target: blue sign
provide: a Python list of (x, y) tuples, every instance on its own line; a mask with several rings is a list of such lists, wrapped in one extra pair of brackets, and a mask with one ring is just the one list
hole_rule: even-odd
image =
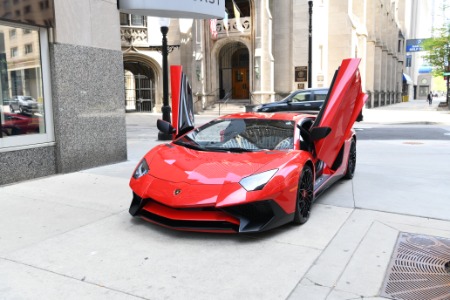
[(406, 52), (415, 52), (424, 51), (422, 46), (422, 42), (428, 39), (409, 39), (407, 40), (406, 41)]

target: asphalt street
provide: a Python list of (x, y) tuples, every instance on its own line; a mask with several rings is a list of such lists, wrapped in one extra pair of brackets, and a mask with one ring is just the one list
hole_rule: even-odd
[[(179, 232), (163, 228), (131, 217), (127, 211), (132, 197), (128, 182), (135, 165), (149, 149), (158, 144), (156, 124), (159, 114), (127, 114), (128, 161), (77, 172), (0, 186), (0, 299), (301, 299), (385, 299), (382, 288), (399, 235), (403, 233), (418, 234), (450, 239), (450, 192), (448, 181), (450, 177), (450, 112), (437, 110), (437, 100), (431, 108), (421, 99), (387, 107), (364, 110), (364, 121), (356, 124), (357, 136), (357, 165), (354, 180), (339, 182), (318, 199), (313, 207), (310, 220), (302, 226), (289, 225), (261, 234), (229, 235)], [(196, 115), (196, 125), (203, 124), (216, 116)]]

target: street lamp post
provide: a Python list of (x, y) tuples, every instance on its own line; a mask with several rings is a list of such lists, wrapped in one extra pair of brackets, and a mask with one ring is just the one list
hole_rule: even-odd
[[(166, 18), (160, 18), (160, 28), (162, 35), (162, 45), (161, 49), (162, 57), (162, 62), (163, 84), (163, 98), (162, 115), (162, 119), (170, 123), (171, 121), (170, 112), (171, 114), (171, 108), (169, 104), (168, 78), (168, 52), (167, 35), (169, 28), (170, 19)], [(171, 140), (173, 135), (160, 132), (158, 134), (158, 140)]]
[(313, 1), (308, 1), (309, 11), (309, 22), (308, 49), (308, 79), (307, 77), (308, 83), (308, 88), (312, 88), (312, 23), (313, 5)]
[(447, 78), (446, 83), (447, 92), (446, 95), (446, 99), (447, 107), (449, 107), (450, 101), (450, 96), (449, 92), (450, 86), (450, 49), (450, 44), (448, 44), (446, 45), (447, 53), (447, 65), (445, 71), (447, 73), (446, 78)]

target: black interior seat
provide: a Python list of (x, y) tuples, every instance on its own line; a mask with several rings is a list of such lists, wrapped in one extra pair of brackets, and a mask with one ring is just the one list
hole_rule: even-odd
[[(306, 118), (301, 122), (299, 127), (300, 131), (300, 149), (306, 151), (311, 152), (315, 156), (314, 145), (313, 141), (311, 137), (310, 130), (314, 122), (312, 119)], [(318, 160), (315, 165), (315, 178), (316, 178), (320, 177), (323, 173), (324, 164), (322, 160)]]
[(305, 151), (312, 152), (313, 148), (313, 142), (309, 131), (313, 123), (313, 119), (306, 118), (301, 122), (299, 126), (300, 132), (300, 149)]

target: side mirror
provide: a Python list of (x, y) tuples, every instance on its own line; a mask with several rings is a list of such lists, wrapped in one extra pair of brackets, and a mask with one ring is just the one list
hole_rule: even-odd
[(162, 132), (162, 133), (169, 134), (174, 134), (176, 131), (170, 123), (166, 121), (159, 119), (157, 121), (157, 126), (158, 130)]
[(359, 122), (363, 121), (363, 117), (362, 110), (361, 110), (356, 120), (358, 122)]
[(331, 128), (329, 127), (313, 127), (311, 131), (311, 137), (313, 141), (316, 141), (325, 138), (331, 132)]

